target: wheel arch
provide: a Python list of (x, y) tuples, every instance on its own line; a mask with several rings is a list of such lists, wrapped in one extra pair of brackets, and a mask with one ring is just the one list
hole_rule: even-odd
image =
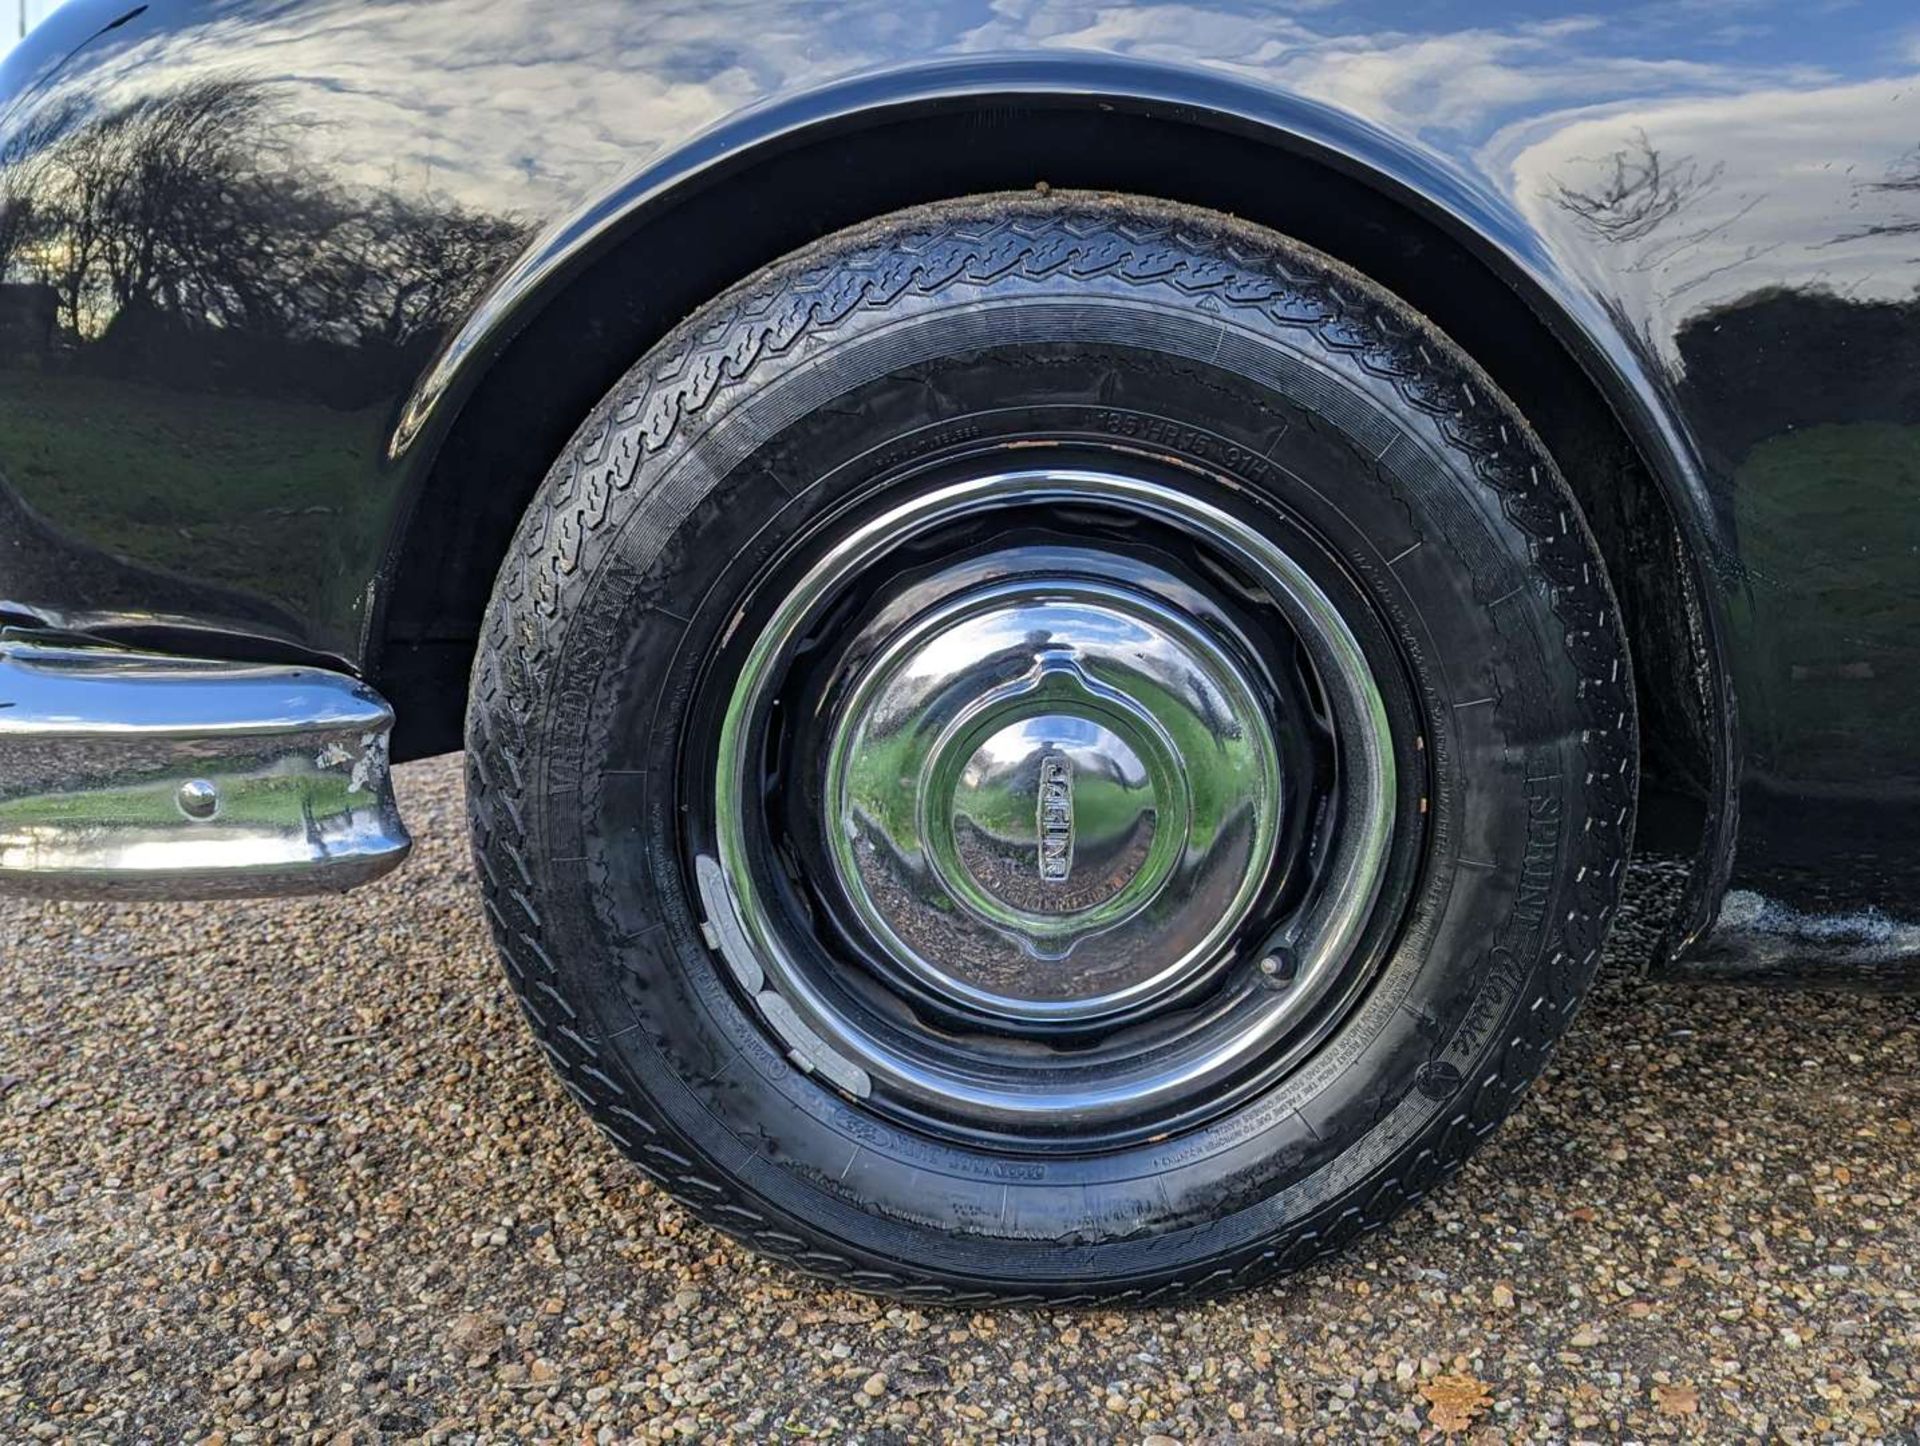
[(1503, 198), (1393, 135), (1316, 102), (1170, 67), (1089, 57), (1026, 57), (934, 66), (853, 81), (738, 116), (547, 227), (497, 280), (420, 379), (388, 443), (401, 479), (364, 645), (366, 672), (396, 704), (401, 757), (458, 748), (467, 672), (492, 576), (528, 499), (578, 421), (640, 353), (697, 306), (776, 257), (833, 229), (926, 200), (1041, 185), (1136, 192), (1231, 212), (1294, 236), (1367, 273), (1431, 316), (1512, 395), (1568, 474), (1609, 559), (1636, 654), (1645, 776), (1672, 785), (1676, 806), (1655, 811), (1656, 846), (1692, 855), (1691, 884), (1663, 952), (1676, 954), (1710, 926), (1731, 861), (1735, 830), (1736, 721), (1711, 560), (1726, 554), (1692, 448), (1633, 341)]

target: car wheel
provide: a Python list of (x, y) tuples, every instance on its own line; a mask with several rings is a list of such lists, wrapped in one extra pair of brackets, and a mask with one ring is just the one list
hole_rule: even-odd
[(1590, 533), (1540, 442), (1482, 372), (1420, 316), (1357, 273), (1293, 241), (1223, 216), (1136, 199), (1063, 193), (978, 198), (915, 209), (836, 235), (773, 265), (699, 311), (642, 359), (588, 417), (533, 501), (490, 602), (467, 726), (470, 808), (487, 909), (512, 982), (554, 1067), (603, 1132), (702, 1219), (762, 1251), (857, 1288), (938, 1299), (1158, 1299), (1217, 1291), (1299, 1267), (1386, 1220), (1450, 1173), (1515, 1103), (1590, 984), (1629, 850), (1637, 775), (1632, 687), (1616, 606)]

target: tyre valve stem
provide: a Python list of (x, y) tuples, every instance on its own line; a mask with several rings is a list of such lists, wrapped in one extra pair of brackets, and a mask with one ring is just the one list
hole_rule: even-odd
[(1264, 983), (1271, 989), (1285, 989), (1293, 983), (1296, 971), (1296, 959), (1291, 949), (1282, 946), (1275, 948), (1260, 959), (1258, 967)]

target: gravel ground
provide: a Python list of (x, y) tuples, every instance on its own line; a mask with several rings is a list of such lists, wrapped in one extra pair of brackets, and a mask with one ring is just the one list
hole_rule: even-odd
[(1915, 1440), (1920, 1421), (1920, 1012), (1914, 1001), (1647, 986), (1625, 978), (1653, 925), (1655, 879), (1616, 935), (1616, 967), (1521, 1112), (1450, 1188), (1340, 1261), (1294, 1282), (1209, 1306), (1142, 1313), (1028, 1311), (973, 1315), (898, 1307), (819, 1287), (762, 1263), (692, 1221), (622, 1164), (549, 1077), (499, 978), (470, 883), (455, 760), (403, 768), (401, 796), (422, 844), (406, 871), (341, 903), (158, 907), (0, 904), (0, 1438), (133, 1440), (616, 1439), (657, 1434), (884, 1439), (1351, 1439), (1463, 1428), (1471, 1439)]

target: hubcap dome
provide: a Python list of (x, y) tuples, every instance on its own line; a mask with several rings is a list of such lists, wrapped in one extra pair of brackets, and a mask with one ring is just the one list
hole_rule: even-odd
[(1109, 907), (1141, 873), (1166, 808), (1139, 753), (1111, 729), (1091, 719), (1059, 711), (1010, 723), (986, 739), (960, 771), (952, 806), (953, 841), (967, 881), (984, 898), (985, 912), (1019, 927), (1029, 921), (1043, 931), (1053, 922), (1090, 922), (1088, 915), (1112, 913)]
[(1265, 709), (1229, 645), (1145, 594), (1072, 576), (1034, 575), (977, 586), (914, 622), (871, 659), (840, 712), (829, 755), (827, 788), (838, 882), (886, 955), (931, 988), (993, 1014), (1022, 1019), (1075, 1019), (1110, 1014), (1179, 986), (1235, 928), (1255, 900), (1272, 856), (1281, 802), (1280, 768)]

